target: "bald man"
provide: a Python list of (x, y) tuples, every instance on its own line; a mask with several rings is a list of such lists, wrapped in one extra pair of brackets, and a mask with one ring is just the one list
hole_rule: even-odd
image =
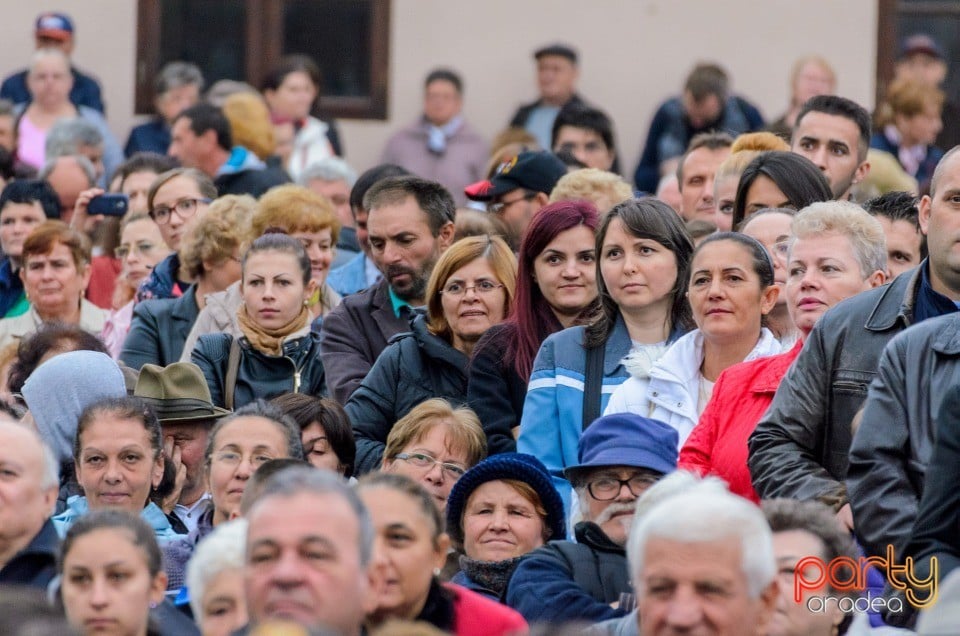
[(52, 452), (42, 441), (34, 429), (0, 415), (0, 474), (6, 475), (0, 482), (0, 585), (23, 585), (45, 589), (56, 573), (56, 559), (59, 542), (57, 533), (50, 519), (56, 503), (59, 485), (58, 464)]

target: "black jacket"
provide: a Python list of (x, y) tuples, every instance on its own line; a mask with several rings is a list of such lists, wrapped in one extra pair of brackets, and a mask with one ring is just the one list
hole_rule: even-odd
[[(323, 398), (326, 394), (323, 364), (319, 357), (319, 336), (312, 331), (302, 336), (283, 343), (283, 356), (269, 356), (253, 348), (244, 337), (240, 339), (241, 353), (234, 396), (234, 409), (238, 408), (259, 398), (267, 400), (285, 393), (295, 392), (295, 373), (300, 372), (299, 392)], [(190, 359), (201, 368), (209, 386), (213, 404), (225, 407), (224, 391), (230, 347), (233, 337), (229, 334), (218, 333), (201, 335)]]
[(60, 541), (58, 534), (52, 522), (48, 518), (37, 534), (28, 545), (7, 562), (0, 570), (0, 585), (8, 585), (27, 586), (45, 590), (56, 575), (56, 562)]
[(214, 180), (219, 196), (230, 194), (240, 195), (245, 194), (258, 198), (272, 187), (291, 182), (290, 177), (281, 168), (269, 166), (261, 169), (253, 169), (219, 175)]
[(960, 567), (960, 490), (957, 486), (960, 481), (960, 383), (955, 383), (945, 394), (938, 415), (938, 434), (929, 463), (918, 514), (912, 528), (912, 537), (903, 554), (897, 552), (898, 563), (912, 556), (916, 565), (916, 574), (924, 580), (929, 575), (930, 557), (937, 557), (940, 581), (945, 580), (951, 572)]
[[(877, 376), (870, 387), (861, 422), (850, 449), (847, 483), (857, 537), (867, 554), (886, 557), (887, 544), (895, 546), (898, 562), (911, 536), (921, 497), (929, 483), (937, 484), (939, 501), (926, 501), (929, 515), (931, 506), (938, 507), (956, 499), (957, 479), (943, 482), (957, 467), (941, 463), (938, 467), (927, 470), (937, 435), (956, 435), (957, 409), (960, 399), (954, 388), (960, 386), (960, 315), (951, 314), (925, 321), (892, 339), (885, 349), (879, 363)], [(918, 523), (916, 531), (922, 534), (928, 531)], [(954, 508), (951, 514), (956, 515), (960, 509)]]
[(182, 354), (185, 341), (199, 313), (199, 308), (196, 301), (196, 285), (192, 285), (179, 299), (158, 299), (142, 301), (135, 306), (130, 329), (124, 343), (120, 358), (129, 367), (138, 370), (148, 363), (164, 366), (179, 361)]
[(360, 385), (391, 338), (410, 329), (410, 323), (394, 314), (389, 296), (389, 285), (384, 279), (364, 290), (348, 296), (324, 318), (321, 343), (321, 355), (326, 373), (330, 395), (341, 404), (345, 404), (352, 394)]
[(419, 316), (412, 322), (412, 332), (396, 336), (379, 357), (366, 377), (345, 406), (353, 426), (357, 449), (355, 474), (362, 474), (380, 468), (385, 441), (394, 423), (423, 401), (433, 398), (445, 398), (457, 406), (465, 404), (467, 384), (466, 374), (468, 357), (441, 338), (430, 333), (427, 329), (425, 316)]
[(481, 422), (487, 438), (488, 455), (516, 452), (516, 440), (513, 435), (513, 428), (520, 425), (528, 382), (519, 376), (514, 367), (513, 360), (507, 359), (508, 344), (517, 327), (510, 323), (501, 323), (490, 328), (477, 344), (469, 364), (467, 396), (468, 405), (475, 411)]
[(846, 476), (852, 435), (851, 422), (863, 404), (870, 383), (876, 375), (880, 355), (888, 342), (913, 322), (913, 309), (925, 260), (917, 269), (901, 275), (888, 285), (861, 293), (838, 304), (822, 316), (807, 339), (799, 356), (782, 380), (769, 409), (750, 436), (748, 463), (754, 487), (761, 499), (780, 497), (804, 500), (815, 499), (838, 508), (848, 501), (843, 480)]
[(576, 543), (569, 541), (553, 541), (523, 556), (512, 576), (506, 592), (506, 604), (521, 613), (530, 624), (536, 622), (559, 623), (570, 621), (584, 621), (592, 623), (622, 616), (627, 612), (610, 607), (611, 603), (619, 601), (621, 594), (632, 592), (625, 548), (612, 542), (596, 524), (582, 521), (575, 528)]

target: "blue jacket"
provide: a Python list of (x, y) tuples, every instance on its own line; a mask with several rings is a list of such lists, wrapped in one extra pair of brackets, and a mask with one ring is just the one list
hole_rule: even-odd
[[(944, 156), (944, 152), (939, 148), (932, 145), (928, 145), (925, 159), (921, 162), (916, 172), (910, 176), (916, 178), (920, 188), (921, 193), (929, 190), (929, 186), (935, 169), (940, 160)], [(871, 138), (870, 147), (887, 152), (899, 161), (899, 146), (893, 143), (882, 131), (875, 132)]]
[[(163, 299), (180, 297), (186, 291), (187, 286), (180, 287), (180, 283), (176, 277), (180, 268), (180, 262), (178, 252), (172, 252), (153, 268), (149, 276), (141, 283), (136, 295), (137, 302), (150, 299)], [(182, 293), (177, 293), (176, 288)]]
[(719, 120), (711, 123), (701, 129), (692, 128), (686, 116), (680, 98), (672, 98), (660, 105), (652, 120), (640, 161), (634, 175), (635, 184), (638, 190), (650, 193), (655, 192), (660, 178), (660, 166), (663, 161), (683, 155), (690, 140), (698, 133), (712, 131), (725, 132), (734, 137), (740, 134), (760, 130), (765, 125), (759, 110), (741, 97), (731, 96), (727, 100)]
[(327, 284), (343, 297), (360, 291), (368, 287), (366, 280), (366, 256), (363, 252), (359, 252), (345, 264), (330, 271), (327, 278)]
[(0, 567), (0, 585), (10, 585), (27, 586), (46, 590), (49, 583), (56, 577), (56, 560), (59, 549), (60, 539), (52, 522), (48, 519), (28, 545), (10, 559), (4, 566)]
[(13, 271), (12, 264), (9, 257), (4, 256), (0, 264), (0, 317), (6, 317), (7, 313), (17, 304), (24, 295), (24, 290), (22, 282), (18, 274)]
[[(175, 532), (163, 511), (155, 503), (151, 502), (142, 510), (140, 516), (154, 531), (157, 541), (161, 543), (184, 537)], [(67, 507), (64, 511), (51, 519), (60, 537), (64, 537), (74, 522), (89, 511), (88, 502), (85, 496), (73, 496), (67, 502)]]
[(576, 526), (576, 542), (564, 541), (552, 541), (524, 555), (509, 581), (505, 596), (506, 604), (521, 613), (529, 623), (562, 623), (572, 621), (598, 622), (623, 616), (626, 611), (612, 608), (610, 604), (620, 599), (620, 595), (632, 591), (627, 560), (624, 547), (613, 543), (596, 524), (583, 522)]
[[(105, 109), (102, 101), (100, 86), (96, 80), (71, 67), (71, 72), (73, 76), (73, 84), (69, 96), (71, 102), (79, 106), (85, 106), (103, 113)], [(0, 89), (0, 98), (8, 99), (15, 104), (29, 103), (32, 99), (26, 83), (27, 70), (25, 70), (5, 78)]]
[(162, 119), (158, 118), (152, 121), (142, 124), (133, 128), (130, 133), (123, 152), (128, 157), (138, 152), (151, 152), (166, 155), (171, 141), (170, 129)]
[[(534, 363), (524, 404), (516, 452), (532, 454), (542, 461), (553, 476), (555, 486), (564, 499), (566, 510), (570, 510), (571, 486), (561, 475), (564, 467), (578, 464), (578, 442), (583, 428), (582, 419), (586, 356), (583, 344), (585, 327), (578, 325), (550, 335), (541, 346)], [(605, 346), (600, 412), (604, 412), (611, 393), (630, 376), (621, 361), (630, 351), (632, 344), (623, 319), (619, 315)]]

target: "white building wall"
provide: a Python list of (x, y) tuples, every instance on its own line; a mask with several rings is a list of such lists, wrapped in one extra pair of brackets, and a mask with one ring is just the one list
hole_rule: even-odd
[[(661, 100), (677, 93), (687, 72), (697, 61), (718, 61), (732, 74), (734, 89), (754, 101), (771, 120), (786, 108), (788, 71), (796, 57), (815, 52), (832, 61), (839, 76), (839, 93), (872, 108), (875, 82), (877, 2), (868, 0), (591, 0), (393, 0), (391, 23), (390, 103), (388, 121), (341, 121), (348, 160), (361, 170), (375, 163), (391, 130), (412, 120), (419, 112), (423, 78), (434, 66), (450, 66), (463, 74), (466, 93), (466, 117), (490, 138), (505, 125), (516, 106), (535, 97), (533, 50), (546, 43), (563, 40), (576, 46), (581, 52), (581, 94), (610, 114), (615, 123), (625, 171), (632, 175), (652, 114)], [(100, 78), (104, 88), (110, 125), (123, 143), (135, 118), (133, 110), (136, 34), (136, 0), (44, 0), (40, 3), (0, 0), (0, 75), (25, 67), (32, 49), (32, 25), (39, 10), (64, 10), (73, 17), (77, 28), (76, 65)]]

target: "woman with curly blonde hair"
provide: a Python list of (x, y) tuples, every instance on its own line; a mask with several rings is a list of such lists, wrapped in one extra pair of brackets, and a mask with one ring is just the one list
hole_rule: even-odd
[(183, 295), (175, 299), (146, 300), (135, 306), (130, 330), (119, 357), (128, 366), (137, 369), (148, 363), (164, 366), (180, 359), (186, 339), (201, 310), (206, 306), (209, 296), (225, 289), (240, 278), (240, 263), (241, 247), (248, 235), (249, 220), (257, 201), (248, 195), (227, 195), (214, 201), (181, 242), (179, 253), (181, 266), (180, 279), (194, 281)]

